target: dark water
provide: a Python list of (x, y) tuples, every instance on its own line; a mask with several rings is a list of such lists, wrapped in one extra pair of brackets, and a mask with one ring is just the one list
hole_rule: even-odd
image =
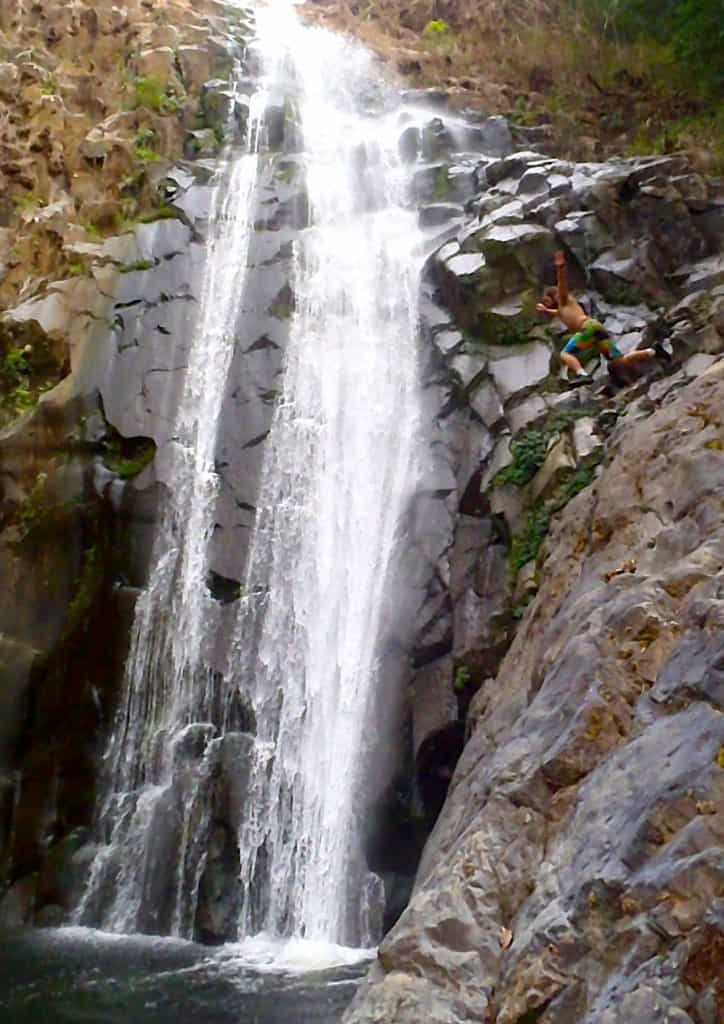
[(236, 946), (215, 950), (179, 941), (137, 937), (116, 937), (81, 929), (0, 933), (0, 1024), (219, 1024), (337, 1024), (352, 997), (367, 964), (363, 963), (302, 973), (261, 970), (250, 967)]

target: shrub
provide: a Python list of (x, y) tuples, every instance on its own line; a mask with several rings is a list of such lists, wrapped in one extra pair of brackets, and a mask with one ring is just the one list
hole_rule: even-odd
[(177, 112), (180, 107), (180, 102), (176, 96), (168, 92), (162, 83), (155, 79), (142, 77), (135, 80), (135, 108), (143, 107), (163, 115), (167, 115)]
[(433, 39), (437, 39), (450, 34), (450, 27), (444, 19), (438, 19), (436, 20), (432, 20), (427, 23), (423, 31), (423, 36)]
[(512, 462), (497, 473), (494, 481), (495, 485), (501, 486), (510, 483), (520, 487), (525, 486), (534, 476), (545, 460), (550, 434), (539, 431), (532, 430), (525, 433), (511, 444)]
[(522, 530), (512, 538), (510, 553), (510, 559), (511, 571), (514, 577), (525, 564), (536, 558), (539, 549), (548, 532), (552, 512), (544, 505), (538, 505), (530, 509), (526, 516)]

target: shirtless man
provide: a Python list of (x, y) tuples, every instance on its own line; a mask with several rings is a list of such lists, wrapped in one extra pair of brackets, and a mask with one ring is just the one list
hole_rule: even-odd
[(543, 301), (536, 306), (536, 310), (551, 317), (557, 316), (570, 331), (574, 332), (560, 354), (561, 362), (575, 374), (575, 380), (582, 382), (590, 381), (592, 377), (584, 370), (578, 355), (593, 348), (607, 360), (610, 372), (616, 381), (623, 382), (628, 380), (627, 368), (652, 360), (658, 355), (670, 362), (671, 357), (661, 346), (635, 350), (625, 355), (619, 350), (602, 324), (587, 315), (568, 289), (565, 254), (559, 251), (554, 258), (557, 276), (557, 286), (545, 289)]

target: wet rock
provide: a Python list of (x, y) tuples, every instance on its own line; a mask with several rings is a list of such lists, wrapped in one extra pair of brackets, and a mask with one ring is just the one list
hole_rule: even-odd
[(29, 875), (17, 881), (9, 888), (0, 901), (0, 927), (7, 929), (17, 929), (32, 922), (37, 883), (37, 876)]
[(447, 128), (444, 121), (440, 118), (434, 118), (422, 127), (421, 134), (421, 151), (424, 160), (433, 161), (448, 153), (455, 148), (455, 141), (453, 136)]
[(469, 400), (470, 407), (480, 418), (487, 427), (492, 429), (499, 425), (504, 419), (503, 406), (499, 395), (496, 389), (490, 381), (484, 381), (473, 387), (473, 393)]
[(677, 269), (673, 276), (674, 281), (682, 293), (687, 294), (700, 290), (708, 290), (724, 283), (724, 256), (716, 254), (705, 258), (697, 263), (686, 265)]
[(413, 751), (416, 756), (422, 744), (428, 737), (456, 720), (458, 713), (457, 704), (453, 690), (453, 661), (450, 655), (429, 663), (415, 672), (411, 682), (414, 692), (412, 703)]
[(426, 227), (437, 226), (448, 222), (452, 220), (462, 219), (463, 208), (456, 204), (442, 203), (422, 207), (419, 216), (419, 220), (421, 227)]
[(213, 79), (204, 83), (201, 90), (201, 109), (207, 125), (211, 129), (224, 131), (231, 120), (234, 110), (235, 99), (234, 94), (227, 81), (219, 79)]
[(506, 119), (495, 115), (485, 120), (477, 127), (471, 140), (484, 155), (500, 158), (505, 157), (513, 151), (513, 143), (509, 125)]
[(406, 163), (414, 163), (420, 153), (421, 145), (421, 139), (419, 126), (413, 125), (409, 125), (401, 134), (398, 141), (398, 149), (402, 160)]
[(15, 762), (15, 753), (20, 734), (27, 702), (30, 696), (33, 668), (41, 656), (41, 652), (28, 645), (18, 642), (10, 637), (0, 636), (0, 662), (3, 667), (3, 684), (0, 690), (0, 776), (11, 770)]

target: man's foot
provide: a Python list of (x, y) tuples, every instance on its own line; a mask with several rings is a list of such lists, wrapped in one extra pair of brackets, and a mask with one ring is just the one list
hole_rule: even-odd
[(576, 387), (592, 383), (593, 380), (592, 376), (584, 371), (575, 375), (572, 380), (569, 380), (569, 387)]
[(672, 356), (664, 346), (662, 342), (658, 341), (653, 344), (653, 349), (657, 357), (663, 361), (670, 364), (673, 360)]

